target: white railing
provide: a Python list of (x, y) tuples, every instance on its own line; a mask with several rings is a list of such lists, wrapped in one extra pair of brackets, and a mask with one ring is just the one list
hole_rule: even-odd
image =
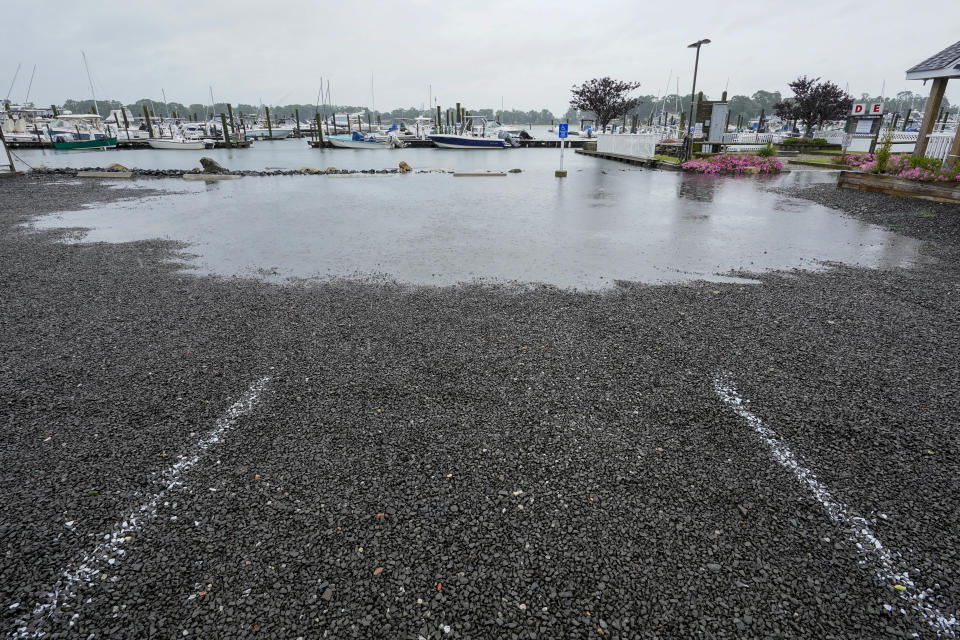
[(657, 144), (662, 137), (658, 134), (602, 134), (597, 137), (597, 152), (608, 153), (632, 157), (649, 159), (654, 157)]
[(924, 155), (929, 158), (935, 158), (945, 162), (948, 153), (953, 141), (956, 132), (948, 131), (950, 132), (933, 133), (928, 135), (926, 151)]

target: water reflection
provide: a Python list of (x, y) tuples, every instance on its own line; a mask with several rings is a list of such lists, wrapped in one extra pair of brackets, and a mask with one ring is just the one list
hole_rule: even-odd
[(906, 265), (918, 259), (919, 242), (854, 220), (817, 204), (772, 193), (761, 187), (795, 182), (791, 175), (766, 181), (695, 176), (655, 171), (620, 171), (611, 163), (598, 163), (565, 179), (553, 178), (553, 169), (532, 169), (502, 178), (456, 178), (442, 174), (347, 178), (319, 177), (265, 177), (207, 184), (175, 180), (143, 182), (150, 187), (161, 185), (179, 193), (132, 203), (115, 203), (88, 210), (46, 216), (37, 220), (37, 227), (90, 227), (86, 241), (124, 241), (159, 237), (188, 241), (199, 273), (258, 276), (274, 280), (384, 273), (406, 283), (441, 285), (477, 280), (545, 282), (564, 287), (603, 288), (618, 280), (669, 282), (703, 278), (718, 280), (728, 272), (817, 267), (827, 260), (876, 267)]
[(716, 177), (682, 173), (680, 181), (677, 186), (677, 197), (679, 198), (703, 202), (712, 202), (716, 190), (721, 183)]

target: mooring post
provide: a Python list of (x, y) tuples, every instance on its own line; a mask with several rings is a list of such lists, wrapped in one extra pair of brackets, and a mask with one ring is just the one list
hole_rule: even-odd
[(229, 116), (231, 131), (233, 131), (235, 126), (232, 105), (228, 103), (227, 108)]
[(273, 138), (272, 129), (272, 125), (270, 119), (270, 111), (268, 106), (265, 106), (265, 111), (268, 130), (268, 135), (271, 140)]
[(316, 114), (317, 131), (318, 139), (318, 148), (322, 148), (324, 145), (323, 135), (322, 128), (322, 119), (320, 114)]
[(2, 144), (6, 152), (10, 168), (10, 170), (13, 174), (17, 173), (11, 153), (8, 145), (6, 142), (3, 132), (2, 127), (0, 127), (0, 144)]
[(58, 117), (59, 115), (58, 109), (56, 105), (51, 105), (54, 117)]
[(439, 133), (441, 130), (442, 123), (441, 120), (441, 108), (438, 104), (436, 107), (436, 131)]
[(295, 107), (296, 129), (296, 134), (298, 138), (302, 137), (301, 127), (300, 126), (300, 122), (299, 109)]
[(227, 119), (225, 114), (221, 113), (221, 121), (223, 129), (225, 143), (227, 148), (231, 148), (231, 142), (229, 134), (227, 127)]
[(148, 108), (146, 104), (142, 104), (144, 115), (148, 129), (148, 134), (150, 138), (153, 138), (154, 136), (152, 125), (149, 114)]
[(124, 125), (124, 129), (125, 129), (128, 141), (130, 140), (129, 131), (129, 122), (126, 113), (126, 108), (122, 106), (121, 111), (122, 116), (123, 114)]
[(457, 102), (456, 105), (456, 121), (454, 122), (454, 126), (457, 126), (461, 121), (462, 123), (461, 110), (461, 103)]

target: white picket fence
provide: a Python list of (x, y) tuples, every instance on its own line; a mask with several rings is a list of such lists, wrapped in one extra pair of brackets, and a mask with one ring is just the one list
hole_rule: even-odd
[(948, 153), (953, 141), (956, 132), (949, 131), (930, 134), (928, 138), (927, 146), (924, 155), (929, 158), (936, 158), (945, 162)]
[(597, 137), (597, 151), (601, 153), (607, 153), (643, 159), (652, 159), (655, 155), (656, 146), (662, 137), (658, 134), (602, 134)]

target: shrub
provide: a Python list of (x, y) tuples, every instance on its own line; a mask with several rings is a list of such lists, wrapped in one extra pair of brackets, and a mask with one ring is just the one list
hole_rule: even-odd
[(760, 173), (779, 173), (783, 167), (782, 163), (774, 157), (765, 157), (749, 154), (742, 155), (726, 154), (722, 154), (689, 161), (682, 165), (683, 170), (697, 173), (718, 175), (723, 174), (742, 174), (746, 168), (756, 167)]
[(766, 146), (756, 152), (757, 156), (769, 158), (775, 156), (776, 152), (772, 144), (768, 143)]
[(828, 140), (824, 138), (812, 138), (814, 139), (810, 140), (810, 144), (817, 145), (825, 145), (829, 144)]
[(787, 138), (783, 140), (781, 144), (794, 144), (798, 143), (801, 139), (793, 138)]
[(878, 150), (876, 156), (876, 161), (874, 167), (875, 173), (881, 173), (886, 170), (889, 161), (891, 156), (892, 142), (892, 130), (888, 129)]

